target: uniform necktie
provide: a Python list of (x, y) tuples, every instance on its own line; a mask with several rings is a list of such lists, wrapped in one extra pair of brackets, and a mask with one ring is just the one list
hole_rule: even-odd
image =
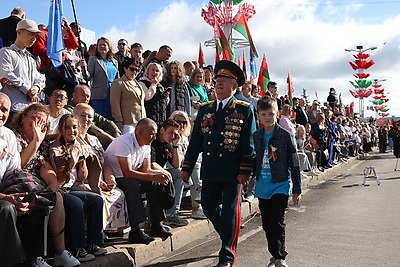
[(220, 102), (219, 103), (217, 112), (221, 112), (223, 108), (223, 104), (222, 101)]

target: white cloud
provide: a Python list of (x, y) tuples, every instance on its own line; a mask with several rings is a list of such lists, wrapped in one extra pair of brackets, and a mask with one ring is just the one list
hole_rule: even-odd
[[(397, 90), (396, 79), (400, 64), (399, 50), (400, 44), (400, 34), (397, 29), (400, 22), (400, 15), (388, 18), (382, 22), (376, 23), (350, 16), (361, 9), (363, 5), (324, 5), (318, 6), (313, 1), (296, 0), (290, 1), (278, 0), (271, 4), (264, 0), (255, 0), (250, 2), (254, 5), (257, 12), (253, 18), (248, 21), (250, 29), (260, 55), (257, 65), (259, 68), (262, 54), (266, 53), (272, 79), (278, 82), (281, 94), (287, 88), (286, 79), (288, 68), (290, 68), (296, 90), (294, 95), (300, 95), (302, 88), (306, 88), (311, 99), (315, 98), (314, 91), (318, 90), (320, 100), (324, 101), (327, 97), (329, 88), (334, 86), (342, 95), (343, 101), (347, 104), (354, 100), (349, 93), (349, 89), (353, 89), (348, 80), (354, 80), (352, 75), (354, 72), (348, 63), (353, 59), (352, 55), (343, 49), (347, 48), (353, 48), (357, 45), (364, 45), (364, 47), (379, 46), (377, 50), (371, 52), (371, 58), (377, 63), (368, 70), (372, 78), (387, 78), (384, 87), (390, 94), (389, 108), (391, 114), (400, 115), (400, 106), (393, 103), (400, 95), (400, 90)], [(200, 16), (202, 6), (197, 6), (187, 1), (174, 2), (151, 14), (141, 24), (133, 17), (131, 24), (122, 29), (113, 26), (103, 34), (112, 40), (115, 45), (119, 38), (126, 38), (130, 43), (139, 42), (143, 44), (145, 49), (156, 50), (160, 45), (167, 44), (174, 49), (173, 58), (183, 61), (197, 59), (199, 41), (203, 43), (212, 37), (213, 30)], [(214, 63), (214, 49), (203, 47), (207, 64)], [(355, 100), (356, 112), (358, 109), (358, 100)], [(242, 49), (237, 49), (237, 53), (242, 55)], [(240, 34), (235, 32), (234, 36), (240, 38)], [(370, 105), (367, 98), (365, 105)], [(366, 110), (366, 115), (371, 115)]]

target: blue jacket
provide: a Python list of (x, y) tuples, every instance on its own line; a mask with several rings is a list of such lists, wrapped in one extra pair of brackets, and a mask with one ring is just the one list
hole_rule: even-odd
[[(269, 141), (268, 147), (273, 146), (277, 148), (276, 153), (277, 156), (275, 160), (273, 157), (269, 160), (273, 182), (281, 182), (291, 178), (292, 182), (292, 194), (302, 194), (299, 163), (297, 153), (296, 144), (293, 135), (278, 125), (277, 123), (275, 126), (273, 135)], [(256, 131), (253, 135), (256, 154), (255, 163), (255, 171), (254, 173), (257, 179), (261, 172), (263, 158), (265, 149), (264, 136), (264, 130), (263, 128)]]

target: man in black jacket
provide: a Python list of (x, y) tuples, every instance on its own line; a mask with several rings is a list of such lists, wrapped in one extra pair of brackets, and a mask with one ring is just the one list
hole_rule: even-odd
[(16, 33), (16, 27), (19, 21), (25, 19), (25, 13), (24, 9), (20, 7), (15, 7), (12, 11), (10, 16), (6, 18), (1, 19), (0, 22), (0, 38), (2, 39), (3, 45), (4, 47), (8, 47), (12, 44), (13, 44), (16, 39), (17, 34)]
[(299, 105), (294, 109), (296, 114), (296, 123), (305, 126), (309, 121), (309, 119), (307, 113), (305, 100), (302, 98), (300, 98), (299, 101)]

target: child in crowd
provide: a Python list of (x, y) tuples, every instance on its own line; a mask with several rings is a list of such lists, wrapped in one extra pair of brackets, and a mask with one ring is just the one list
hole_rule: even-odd
[[(88, 191), (84, 184), (88, 176), (88, 170), (85, 159), (87, 154), (91, 152), (91, 148), (79, 138), (79, 122), (77, 118), (70, 114), (66, 114), (61, 117), (59, 124), (59, 129), (60, 135), (51, 146), (49, 150), (51, 163), (56, 172), (58, 181), (62, 190), (64, 191), (64, 203), (66, 214), (66, 238), (69, 242), (69, 249), (73, 250), (75, 256), (80, 262), (84, 262), (92, 260), (96, 257), (104, 254), (108, 251), (100, 247), (96, 244), (103, 243), (103, 221), (102, 217), (103, 207), (103, 200), (101, 196), (93, 192)], [(99, 192), (98, 183), (98, 179), (96, 184), (90, 182), (92, 191)], [(87, 231), (85, 231), (85, 217), (87, 220)]]
[(277, 120), (278, 108), (276, 100), (267, 97), (263, 97), (258, 101), (257, 108), (257, 117), (264, 127), (254, 132), (254, 143), (256, 152), (255, 173), (256, 179), (255, 196), (259, 198), (259, 206), (262, 218), (262, 225), (267, 237), (268, 249), (272, 256), (268, 266), (283, 267), (288, 266), (285, 260), (287, 253), (285, 250), (285, 226), (284, 219), (285, 213), (288, 203), (290, 183), (290, 177), (292, 182), (292, 198), (295, 205), (299, 204), (301, 200), (301, 184), (299, 164), (295, 140), (290, 134), (277, 124)]

